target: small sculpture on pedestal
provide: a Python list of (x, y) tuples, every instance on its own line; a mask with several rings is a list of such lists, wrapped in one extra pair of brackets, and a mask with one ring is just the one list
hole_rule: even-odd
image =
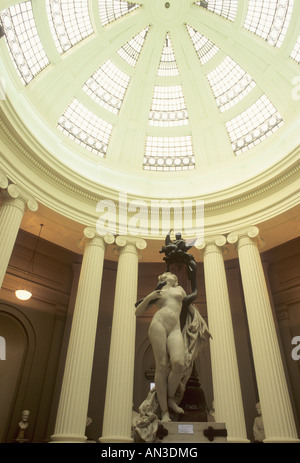
[(30, 411), (28, 410), (23, 410), (21, 415), (21, 419), (19, 423), (19, 428), (18, 435), (16, 439), (16, 442), (21, 443), (28, 442), (28, 439), (25, 438), (26, 431), (29, 425), (29, 421)]
[[(192, 302), (197, 298), (196, 273), (196, 263), (193, 257), (186, 252), (189, 248), (181, 238), (181, 234), (177, 234), (174, 243), (167, 237), (165, 246), (161, 251), (167, 255), (164, 259), (167, 263), (167, 271), (158, 277), (158, 284), (155, 290), (136, 303), (136, 316), (141, 315), (147, 309), (155, 304), (159, 310), (154, 315), (150, 324), (148, 334), (154, 354), (156, 367), (155, 378), (155, 388), (151, 390), (146, 399), (139, 408), (139, 416), (135, 421), (135, 431), (142, 440), (149, 442), (154, 441), (158, 428), (158, 421), (165, 422), (171, 421), (171, 414), (175, 414), (176, 418), (185, 412), (179, 405), (184, 395), (186, 384), (193, 370), (194, 361), (198, 354), (200, 349), (210, 335), (207, 325)], [(171, 264), (183, 264), (186, 268), (192, 289), (191, 293), (187, 294), (186, 290), (178, 284), (178, 277), (170, 271)], [(185, 311), (184, 325), (181, 329), (180, 316), (183, 310)]]
[(256, 405), (256, 409), (258, 414), (254, 421), (253, 428), (254, 442), (257, 443), (261, 443), (264, 441), (265, 437), (264, 427), (263, 423), (263, 419), (261, 413), (261, 407), (259, 401)]

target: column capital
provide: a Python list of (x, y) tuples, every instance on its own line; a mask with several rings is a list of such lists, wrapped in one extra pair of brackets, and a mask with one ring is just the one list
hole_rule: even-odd
[(195, 247), (200, 250), (204, 250), (208, 245), (212, 244), (218, 247), (222, 248), (226, 243), (226, 237), (222, 235), (211, 235), (213, 236), (208, 236), (204, 237), (204, 238), (200, 244), (196, 244)]
[(38, 210), (38, 203), (34, 197), (29, 194), (29, 193), (19, 186), (15, 184), (12, 184), (8, 185), (6, 192), (5, 190), (4, 198), (11, 199), (19, 199), (23, 200), (25, 204), (30, 211), (35, 212)]
[(195, 246), (197, 250), (198, 248), (201, 254), (201, 255), (205, 255), (210, 252), (217, 252), (221, 254), (226, 254), (227, 250), (225, 246), (227, 241), (225, 236), (221, 235), (213, 235), (211, 236), (207, 236), (202, 240), (200, 244), (196, 244)]
[(139, 250), (144, 250), (147, 246), (147, 242), (143, 239), (139, 237), (121, 235), (116, 238), (116, 243), (118, 246), (118, 247), (122, 248), (129, 244), (133, 245)]
[(258, 227), (254, 226), (250, 226), (240, 229), (236, 230), (230, 233), (227, 237), (227, 242), (231, 244), (238, 244), (241, 239), (245, 239), (246, 238), (248, 243), (252, 242), (252, 243), (256, 242), (259, 248), (263, 247), (264, 243), (259, 234), (259, 230)]
[(83, 231), (83, 235), (81, 239), (78, 244), (78, 246), (82, 249), (85, 247), (86, 243), (94, 239), (94, 238), (99, 239), (100, 243), (105, 247), (105, 245), (113, 244), (115, 240), (114, 236), (113, 235), (108, 233), (105, 235), (100, 235), (96, 229), (97, 228), (90, 227), (86, 227)]
[(0, 169), (0, 188), (5, 189), (8, 187), (8, 179), (5, 173)]

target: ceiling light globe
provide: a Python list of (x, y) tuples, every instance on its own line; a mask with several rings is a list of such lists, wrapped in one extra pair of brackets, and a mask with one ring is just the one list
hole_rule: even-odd
[(16, 290), (15, 293), (16, 297), (21, 300), (25, 301), (30, 299), (32, 297), (32, 293), (29, 291), (24, 289), (22, 290)]

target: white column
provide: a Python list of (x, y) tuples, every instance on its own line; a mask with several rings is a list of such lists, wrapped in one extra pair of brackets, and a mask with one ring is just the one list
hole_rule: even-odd
[(26, 207), (33, 212), (37, 211), (38, 207), (37, 201), (15, 184), (10, 184), (3, 195), (3, 201), (0, 210), (0, 288), (1, 288), (15, 243), (16, 239)]
[(233, 442), (248, 443), (240, 383), (236, 351), (227, 283), (223, 254), (226, 239), (224, 236), (206, 237), (203, 243), (200, 247), (203, 251), (204, 270), (206, 294), (209, 329), (213, 337), (210, 343), (212, 370), (214, 398), (215, 418), (217, 422), (224, 422), (226, 426), (228, 434), (228, 441)]
[(85, 432), (93, 362), (95, 342), (99, 305), (105, 249), (105, 244), (112, 244), (115, 240), (111, 234), (101, 238), (92, 228), (85, 228), (84, 233), (86, 240), (75, 305), (62, 386), (54, 433), (51, 437), (51, 441), (61, 443), (86, 442)]
[(270, 301), (259, 251), (259, 231), (256, 226), (230, 233), (227, 239), (229, 243), (236, 243), (237, 247), (249, 327), (254, 362), (259, 396), (264, 424), (266, 438), (264, 442), (299, 442), (286, 380)]
[(146, 242), (139, 238), (118, 236), (116, 242), (119, 247), (119, 256), (116, 285), (113, 318), (108, 371), (102, 436), (98, 441), (105, 443), (132, 442), (131, 433), (133, 390), (136, 322), (135, 313), (135, 304), (137, 296), (138, 268), (138, 260), (139, 256), (138, 251), (146, 248)]

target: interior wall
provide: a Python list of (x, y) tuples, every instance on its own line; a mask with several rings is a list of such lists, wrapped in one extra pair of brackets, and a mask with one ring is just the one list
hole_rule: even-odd
[[(7, 360), (0, 362), (1, 391), (0, 408), (5, 417), (5, 422), (0, 429), (1, 442), (13, 442), (17, 433), (20, 416), (23, 409), (29, 409), (31, 413), (27, 437), (31, 442), (47, 442), (53, 432), (63, 373), (82, 257), (45, 241), (41, 240), (38, 248), (36, 270), (34, 276), (34, 298), (22, 303), (16, 299), (13, 292), (34, 248), (35, 237), (20, 231), (0, 295), (0, 333), (7, 341)], [(281, 346), (296, 418), (299, 423), (300, 363), (291, 358), (291, 338), (300, 334), (300, 238), (262, 254)], [(101, 436), (105, 397), (109, 350), (117, 266), (116, 262), (105, 261), (103, 276), (88, 414), (92, 421), (85, 433), (94, 442)], [(238, 362), (248, 437), (252, 440), (252, 426), (256, 415), (255, 404), (258, 398), (248, 327), (238, 260), (234, 259), (225, 262)], [(146, 370), (154, 369), (154, 361), (147, 333), (154, 308), (137, 319), (134, 393), (133, 404), (136, 410), (149, 391), (149, 380), (145, 375)], [(165, 270), (165, 263), (139, 263), (138, 300), (152, 291), (157, 282), (157, 276)], [(209, 346), (197, 363), (198, 374), (209, 409), (213, 404), (213, 390)], [(196, 305), (209, 326), (209, 315), (206, 308), (204, 265), (199, 261), (197, 274), (199, 293)]]
[[(71, 295), (74, 272), (73, 267), (76, 263), (80, 265), (81, 256), (69, 252), (41, 239), (38, 244), (33, 272), (33, 297), (28, 301), (21, 301), (16, 298), (14, 292), (19, 286), (20, 278), (23, 278), (36, 243), (36, 237), (20, 230), (2, 287), (0, 291), (0, 331), (6, 339), (6, 360), (0, 362), (1, 382), (0, 402), (6, 406), (6, 420), (2, 430), (1, 442), (13, 442), (17, 436), (21, 413), (25, 409), (30, 411), (29, 426), (25, 435), (30, 442), (42, 442), (47, 441), (47, 430), (53, 405), (53, 401), (59, 369), (66, 324), (70, 307), (72, 300)], [(12, 372), (14, 372), (15, 385), (12, 385)], [(20, 345), (22, 338), (24, 342)]]
[(292, 340), (295, 336), (300, 336), (300, 239), (296, 239), (263, 254), (263, 258), (266, 263), (266, 269), (270, 291), (272, 295), (273, 304), (284, 364), (289, 382), (288, 384), (293, 402), (295, 417), (299, 434), (300, 431), (300, 360), (294, 360), (292, 356), (293, 345)]
[(1, 418), (0, 425), (0, 442), (4, 442), (7, 431), (7, 423), (9, 423), (12, 407), (23, 373), (25, 361), (28, 354), (28, 342), (25, 329), (13, 312), (10, 307), (0, 303), (0, 319), (1, 335), (5, 340), (6, 353), (5, 357), (5, 361), (1, 361), (0, 366), (0, 371), (1, 397), (6, 399), (4, 400), (0, 400), (0, 414)]

